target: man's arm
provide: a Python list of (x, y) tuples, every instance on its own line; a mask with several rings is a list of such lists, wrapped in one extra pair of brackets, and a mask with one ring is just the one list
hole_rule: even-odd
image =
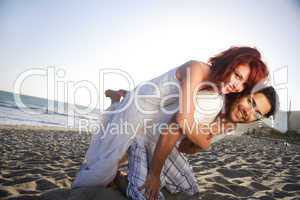
[[(151, 163), (149, 172), (144, 185), (140, 188), (140, 190), (145, 189), (145, 197), (150, 200), (156, 200), (158, 197), (160, 189), (160, 174), (166, 159), (172, 151), (182, 133), (180, 129), (179, 128), (175, 129), (170, 127), (178, 127), (178, 124), (174, 123), (169, 124), (169, 128), (162, 132), (156, 145)], [(212, 136), (206, 135), (205, 136), (206, 140), (210, 140)]]
[(160, 136), (154, 152), (152, 162), (151, 161), (150, 173), (151, 173), (155, 175), (160, 175), (161, 171), (162, 168), (168, 156), (171, 152), (176, 144), (177, 140), (180, 138), (181, 134), (180, 130), (173, 131), (171, 132), (167, 130), (163, 132), (162, 132)]
[(193, 143), (187, 138), (183, 139), (179, 145), (178, 150), (179, 152), (187, 154), (194, 154), (199, 152), (204, 149), (202, 149), (202, 148), (198, 146)]
[(140, 190), (145, 189), (145, 195), (146, 199), (150, 200), (154, 200), (158, 199), (160, 188), (160, 174), (166, 159), (171, 152), (177, 141), (179, 139), (181, 134), (179, 130), (170, 132), (171, 131), (165, 130), (167, 131), (162, 132), (156, 145), (156, 146), (150, 166), (150, 169), (144, 185), (140, 188)]
[[(162, 132), (156, 145), (151, 164), (148, 176), (147, 177), (145, 183), (141, 188), (145, 188), (146, 199), (155, 199), (159, 195), (160, 183), (160, 174), (166, 159), (172, 151), (177, 141), (180, 137), (182, 135), (182, 131), (177, 123), (175, 123), (176, 119), (174, 116), (168, 128)], [(219, 123), (221, 123), (221, 119), (219, 117), (217, 120), (210, 124), (211, 128), (207, 129), (206, 125), (198, 124), (200, 132), (196, 134), (201, 135), (207, 144), (210, 144), (212, 139), (215, 135), (220, 133), (224, 130), (226, 133), (226, 126), (224, 126), (225, 129), (219, 129)], [(185, 138), (181, 143), (179, 147), (179, 151), (184, 153), (193, 154), (205, 149), (200, 147), (188, 138)]]

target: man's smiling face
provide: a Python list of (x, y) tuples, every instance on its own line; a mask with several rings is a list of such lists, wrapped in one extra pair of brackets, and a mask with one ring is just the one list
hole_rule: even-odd
[(239, 123), (247, 123), (255, 121), (264, 116), (271, 110), (271, 105), (267, 97), (262, 93), (259, 92), (252, 95), (249, 95), (243, 96), (237, 99), (233, 104), (230, 109), (230, 118), (232, 122)]

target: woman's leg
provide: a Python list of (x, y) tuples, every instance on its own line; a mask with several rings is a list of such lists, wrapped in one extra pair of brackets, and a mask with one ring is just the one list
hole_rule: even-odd
[[(118, 91), (110, 90), (106, 90), (105, 93), (106, 97), (109, 97), (111, 100), (111, 105), (107, 108), (106, 109), (104, 113), (100, 113), (99, 120), (99, 128), (104, 130), (109, 122), (112, 120), (113, 115), (107, 112), (108, 111), (114, 111), (119, 106), (121, 97), (122, 97)], [(89, 147), (89, 148), (86, 153), (85, 160), (87, 160), (87, 155), (91, 155), (90, 151), (93, 151), (93, 148), (91, 147), (95, 147), (97, 142), (101, 136), (100, 134), (93, 134), (91, 140)], [(95, 159), (90, 156), (89, 159)]]
[[(82, 165), (79, 172), (77, 174), (74, 182), (72, 186), (73, 187), (93, 186), (98, 185), (104, 186), (111, 182), (114, 178), (116, 174), (118, 168), (118, 164), (120, 159), (122, 155), (121, 151), (126, 152), (128, 144), (128, 136), (125, 134), (120, 134), (121, 130), (110, 129), (106, 129), (109, 121), (112, 124), (120, 124), (125, 115), (125, 112), (129, 112), (131, 111), (126, 111), (120, 113), (116, 115), (104, 114), (101, 117), (101, 125), (103, 130), (99, 131), (99, 133), (93, 135), (90, 145), (85, 157), (85, 161)], [(111, 111), (123, 106), (123, 101), (119, 102), (113, 101), (111, 105), (107, 110)]]
[[(91, 140), (89, 147), (85, 155), (85, 157), (84, 161), (81, 166), (79, 172), (78, 172), (72, 185), (72, 187), (81, 187), (99, 185), (104, 186), (110, 182), (111, 177), (117, 169), (118, 165), (118, 162), (112, 162), (113, 160), (108, 161), (104, 159), (99, 159), (99, 154), (102, 152), (98, 151), (99, 142), (101, 139), (102, 135), (97, 133), (98, 134), (93, 134)], [(103, 113), (100, 117), (100, 124), (101, 128), (105, 128), (107, 123), (111, 120), (109, 115)], [(102, 176), (106, 174), (105, 173), (102, 169), (106, 169), (104, 168), (111, 168), (111, 172), (112, 174), (110, 177), (106, 176)], [(114, 109), (114, 107), (119, 103), (114, 103), (107, 109)], [(108, 178), (108, 181), (103, 179)], [(107, 167), (104, 165), (109, 164)]]

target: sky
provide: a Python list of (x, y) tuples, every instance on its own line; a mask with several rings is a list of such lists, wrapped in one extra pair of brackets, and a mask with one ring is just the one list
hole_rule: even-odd
[[(16, 0), (0, 0), (0, 67), (1, 73), (0, 90), (14, 91), (17, 83), (22, 82), (20, 93), (36, 96), (86, 105), (96, 101), (98, 105), (107, 104), (107, 99), (104, 103), (99, 97), (103, 91), (100, 87), (116, 89), (120, 88), (129, 89), (128, 82), (122, 76), (114, 74), (107, 74), (103, 80), (99, 75), (101, 70), (109, 68), (120, 69), (132, 78), (135, 84), (155, 77), (192, 59), (206, 62), (208, 58), (232, 46), (243, 45), (255, 47), (260, 50), (271, 72), (270, 82), (279, 92), (281, 104), (281, 109), (286, 110), (291, 99), (292, 110), (300, 110), (300, 94), (297, 89), (300, 72), (300, 61), (298, 52), (300, 52), (300, 1), (292, 0), (233, 0), (209, 0), (181, 1), (177, 0), (167, 1), (119, 1), (33, 0), (20, 1)], [(31, 75), (34, 69), (38, 69), (42, 72), (56, 74), (55, 79), (48, 78), (48, 83), (45, 75), (22, 76), (26, 72)], [(86, 86), (75, 89), (75, 83), (81, 83)], [(69, 98), (70, 94), (76, 95), (74, 99)], [(53, 87), (49, 89), (51, 83), (56, 83)], [(90, 91), (94, 91), (90, 99)]]

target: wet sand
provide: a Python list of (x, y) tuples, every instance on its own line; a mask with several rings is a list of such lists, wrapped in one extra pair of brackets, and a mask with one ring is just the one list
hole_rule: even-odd
[[(1, 154), (0, 159), (0, 199), (6, 200), (19, 199), (113, 199), (127, 199), (117, 190), (95, 187), (70, 190), (71, 184), (78, 170), (90, 141), (90, 134), (80, 134), (75, 130), (44, 127), (16, 126), (0, 126), (0, 139), (1, 143), (0, 150)], [(246, 136), (232, 137), (213, 145), (210, 151), (204, 152), (188, 157), (198, 180), (201, 193), (193, 199), (202, 199), (206, 200), (215, 199), (276, 199), (293, 200), (300, 199), (300, 146), (295, 144), (288, 144), (280, 141), (257, 138)], [(171, 197), (168, 199), (188, 199), (180, 195)]]

